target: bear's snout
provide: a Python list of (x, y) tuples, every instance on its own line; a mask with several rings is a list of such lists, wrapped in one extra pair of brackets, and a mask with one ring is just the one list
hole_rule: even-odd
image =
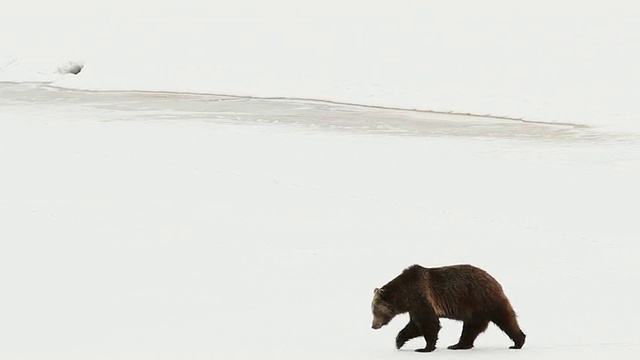
[(383, 324), (374, 322), (372, 324), (372, 329), (377, 330), (381, 328)]

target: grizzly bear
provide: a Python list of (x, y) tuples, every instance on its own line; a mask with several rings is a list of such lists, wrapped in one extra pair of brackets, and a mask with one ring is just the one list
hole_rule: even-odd
[(493, 322), (513, 340), (514, 344), (510, 349), (520, 349), (524, 344), (526, 335), (522, 331), (517, 322), (515, 313), (500, 284), (484, 270), (470, 265), (459, 265), (431, 268), (414, 265), (404, 270), (401, 274), (381, 288), (376, 288), (371, 306), (373, 315), (372, 328), (376, 330), (389, 323), (396, 315), (408, 312), (410, 319), (408, 323), (396, 336), (396, 346), (399, 350), (408, 340), (421, 336), (426, 340), (425, 348), (415, 350), (419, 352), (430, 352), (435, 350), (440, 328), (440, 318), (445, 318), (463, 321), (462, 333), (457, 344), (447, 347), (451, 349), (469, 349), (473, 347), (476, 337), (488, 327), (489, 322)]

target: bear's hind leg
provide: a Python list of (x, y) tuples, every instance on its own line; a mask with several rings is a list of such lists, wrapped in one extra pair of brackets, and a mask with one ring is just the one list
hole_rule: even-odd
[(410, 320), (408, 324), (399, 332), (396, 338), (396, 348), (399, 349), (408, 341), (421, 335), (421, 333), (418, 327), (414, 322)]
[(458, 343), (454, 345), (449, 346), (448, 349), (457, 350), (470, 349), (474, 347), (474, 342), (478, 335), (487, 329), (490, 320), (473, 319), (469, 321), (465, 321), (463, 327), (461, 336)]
[(510, 339), (514, 341), (514, 345), (509, 348), (512, 349), (521, 349), (525, 343), (526, 335), (522, 331), (519, 326), (517, 322), (515, 313), (509, 304), (492, 315), (491, 321), (495, 323), (500, 329), (508, 335)]

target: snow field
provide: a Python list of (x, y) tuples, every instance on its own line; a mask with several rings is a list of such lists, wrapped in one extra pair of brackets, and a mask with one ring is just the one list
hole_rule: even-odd
[[(365, 135), (357, 132), (313, 131), (290, 124), (237, 125), (199, 120), (173, 121), (144, 121), (144, 112), (103, 110), (100, 106), (72, 107), (52, 104), (48, 106), (4, 106), (0, 114), (0, 160), (4, 170), (0, 182), (1, 256), (3, 359), (136, 359), (273, 358), (348, 359), (416, 356), (500, 358), (600, 359), (604, 357), (635, 358), (638, 350), (637, 309), (639, 247), (637, 243), (640, 166), (638, 144), (627, 141), (523, 141), (518, 139)], [(392, 340), (407, 318), (402, 316), (376, 333), (369, 328), (371, 293), (413, 262), (429, 266), (471, 262), (490, 271), (503, 285), (528, 336), (524, 351), (507, 351), (511, 341), (493, 326), (479, 338), (471, 354), (444, 350), (459, 337), (460, 323), (444, 321), (437, 352), (428, 355), (409, 352), (423, 344), (416, 340), (405, 345), (407, 351), (395, 352)]]
[[(145, 90), (320, 99), (404, 108), (493, 115), (553, 122), (586, 124), (599, 129), (636, 132), (640, 129), (635, 94), (640, 93), (640, 40), (640, 6), (632, 0), (595, 1), (547, 0), (518, 4), (506, 0), (472, 1), (431, 1), (403, 0), (392, 4), (382, 1), (328, 1), (303, 5), (292, 0), (260, 1), (214, 1), (186, 0), (179, 3), (160, 1), (151, 6), (141, 0), (86, 4), (77, 0), (46, 1), (36, 0), (12, 4), (0, 16), (0, 81), (54, 81), (57, 85), (79, 89), (120, 90)], [(70, 64), (84, 64), (82, 72), (76, 76), (66, 74)]]

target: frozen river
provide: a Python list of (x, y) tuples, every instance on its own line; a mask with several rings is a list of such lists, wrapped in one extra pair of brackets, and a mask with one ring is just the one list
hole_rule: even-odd
[(340, 130), (361, 133), (424, 136), (446, 136), (486, 138), (492, 137), (524, 139), (538, 141), (573, 141), (591, 140), (602, 137), (588, 130), (585, 126), (568, 124), (548, 124), (507, 119), (376, 108), (316, 101), (284, 99), (265, 99), (207, 95), (141, 92), (100, 92), (78, 91), (54, 88), (41, 84), (26, 84), (0, 83), (0, 109), (10, 110), (19, 107), (62, 109), (71, 115), (83, 112), (91, 116), (90, 120), (107, 121), (205, 121), (236, 124), (287, 124), (314, 130)]

